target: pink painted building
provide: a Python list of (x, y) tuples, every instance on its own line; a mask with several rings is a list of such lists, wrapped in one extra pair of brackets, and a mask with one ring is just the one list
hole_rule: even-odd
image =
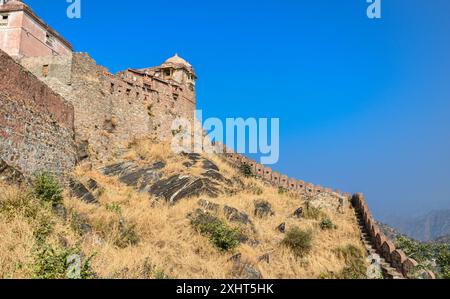
[(14, 58), (49, 56), (67, 55), (72, 53), (72, 45), (68, 42), (36, 15), (26, 4), (21, 1), (15, 0), (0, 0), (0, 48)]

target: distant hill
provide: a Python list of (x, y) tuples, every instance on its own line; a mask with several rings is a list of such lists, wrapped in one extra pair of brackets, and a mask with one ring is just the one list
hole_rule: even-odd
[(443, 244), (449, 244), (450, 246), (450, 234), (448, 235), (442, 236), (438, 238), (435, 239), (435, 242)]
[(404, 235), (401, 233), (396, 229), (392, 227), (387, 224), (379, 222), (377, 222), (378, 225), (381, 231), (391, 240), (396, 240), (397, 236)]
[(390, 225), (396, 228), (400, 232), (412, 238), (420, 241), (427, 242), (442, 238), (442, 240), (449, 240), (450, 236), (450, 210), (440, 210), (438, 211), (433, 211), (423, 216), (404, 219), (398, 218), (388, 221)]

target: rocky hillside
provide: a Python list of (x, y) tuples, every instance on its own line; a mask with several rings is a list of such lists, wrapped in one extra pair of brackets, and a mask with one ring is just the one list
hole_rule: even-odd
[[(54, 179), (47, 175), (39, 175), (31, 186), (18, 187), (10, 182), (2, 182), (0, 186), (0, 231), (6, 232), (0, 240), (0, 278), (59, 278), (76, 275), (86, 278), (271, 278), (348, 278), (365, 277), (367, 265), (353, 209), (336, 194), (321, 194), (310, 198), (266, 185), (246, 172), (235, 168), (217, 156), (205, 156), (194, 154), (172, 155), (168, 146), (144, 140), (133, 143), (121, 156), (105, 165), (93, 165), (86, 163), (78, 166), (67, 187), (62, 193)], [(68, 259), (73, 254), (81, 258), (81, 271), (72, 273), (66, 273)]]
[(385, 234), (387, 238), (391, 240), (395, 240), (400, 236), (405, 236), (396, 229), (384, 223), (378, 222), (377, 223), (381, 231)]

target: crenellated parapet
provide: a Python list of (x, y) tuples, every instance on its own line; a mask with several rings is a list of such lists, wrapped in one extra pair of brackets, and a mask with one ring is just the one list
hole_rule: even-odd
[[(352, 196), (352, 204), (358, 213), (360, 213), (364, 222), (364, 226), (369, 235), (370, 239), (377, 251), (390, 265), (407, 278), (411, 278), (413, 272), (418, 265), (417, 261), (407, 256), (401, 249), (397, 249), (394, 244), (379, 228), (370, 211), (367, 203), (362, 193), (357, 193)], [(436, 277), (431, 270), (426, 270), (424, 274), (426, 278), (433, 279)]]
[[(324, 188), (322, 185), (314, 185), (313, 183), (295, 178), (291, 178), (285, 174), (281, 174), (277, 171), (272, 169), (271, 167), (265, 166), (243, 155), (227, 149), (227, 152), (223, 156), (231, 163), (239, 167), (243, 164), (250, 166), (255, 176), (270, 184), (275, 187), (283, 188), (297, 193), (301, 193), (310, 196), (316, 195), (322, 193), (333, 193), (332, 189), (329, 187)], [(350, 199), (350, 193), (344, 192), (344, 193), (337, 189), (333, 192)]]
[[(239, 167), (244, 164), (249, 165), (256, 176), (272, 186), (284, 188), (291, 191), (309, 196), (312, 196), (323, 193), (335, 193), (345, 198), (351, 199), (353, 205), (357, 213), (360, 213), (363, 220), (365, 229), (368, 233), (370, 237), (370, 241), (381, 257), (383, 257), (389, 264), (406, 278), (411, 278), (414, 271), (418, 264), (415, 260), (409, 257), (401, 250), (396, 248), (394, 243), (385, 236), (378, 226), (373, 216), (363, 195), (358, 193), (351, 197), (350, 193), (335, 189), (333, 192), (331, 187), (325, 187), (294, 178), (289, 178), (286, 174), (280, 175), (279, 171), (275, 171), (271, 168), (263, 165), (240, 154), (227, 152), (224, 156), (229, 162)], [(434, 279), (435, 275), (432, 271), (426, 270), (424, 274), (426, 278)]]

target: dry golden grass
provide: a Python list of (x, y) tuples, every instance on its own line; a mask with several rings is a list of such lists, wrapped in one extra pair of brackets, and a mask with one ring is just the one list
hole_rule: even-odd
[[(87, 218), (93, 230), (86, 235), (80, 236), (71, 229), (70, 222), (65, 223), (53, 216), (56, 222), (55, 229), (49, 237), (50, 242), (58, 242), (62, 235), (72, 244), (78, 243), (86, 256), (95, 253), (92, 263), (93, 270), (101, 278), (149, 278), (166, 276), (176, 278), (232, 278), (233, 263), (229, 260), (232, 255), (238, 252), (242, 254), (242, 260), (247, 261), (259, 270), (264, 278), (318, 278), (322, 274), (331, 272), (338, 273), (345, 267), (345, 261), (336, 255), (335, 249), (351, 244), (362, 249), (354, 213), (350, 208), (342, 214), (331, 211), (324, 211), (338, 228), (331, 230), (321, 230), (318, 220), (306, 219), (298, 219), (293, 216), (294, 211), (300, 207), (306, 208), (305, 198), (288, 194), (279, 194), (278, 189), (265, 185), (257, 179), (240, 177), (246, 188), (232, 196), (222, 195), (217, 198), (201, 197), (182, 200), (173, 206), (168, 205), (119, 182), (117, 178), (104, 176), (100, 172), (85, 165), (80, 165), (73, 174), (81, 180), (92, 178), (98, 182), (100, 189), (97, 193), (99, 205), (91, 205), (66, 195), (64, 204), (69, 212), (79, 214)], [(260, 243), (255, 247), (245, 244), (239, 245), (235, 252), (221, 253), (206, 237), (202, 236), (191, 227), (187, 214), (199, 208), (198, 203), (199, 198), (206, 199), (222, 206), (217, 216), (224, 218), (222, 207), (226, 205), (236, 208), (250, 216), (257, 232), (254, 236)], [(27, 222), (19, 215), (10, 220), (0, 217), (0, 253), (0, 277), (31, 277), (27, 267), (17, 270), (15, 265), (19, 263), (29, 265), (32, 261), (33, 233), (35, 224)], [(161, 160), (167, 163), (166, 174), (186, 172), (186, 167), (181, 167), (186, 158), (172, 155), (166, 144), (154, 144), (146, 140), (136, 142), (122, 159), (150, 163)], [(277, 231), (276, 227), (284, 221), (287, 229), (297, 226), (302, 229), (313, 231), (312, 250), (303, 258), (296, 257), (289, 248), (281, 245), (284, 235)], [(137, 245), (120, 248), (115, 242), (119, 234), (121, 220), (129, 227), (133, 227), (139, 239)], [(253, 217), (254, 203), (258, 198), (269, 201), (276, 215), (263, 218)], [(217, 164), (226, 178), (232, 178), (239, 175), (236, 170), (217, 156), (211, 155), (206, 157)], [(259, 261), (259, 257), (266, 253), (270, 254), (270, 263)], [(190, 174), (201, 175), (201, 168), (192, 167), (188, 170)], [(11, 192), (17, 188), (0, 186)], [(245, 232), (251, 234), (251, 230), (247, 228)], [(2, 201), (5, 195), (0, 195)]]
[(0, 229), (1, 233), (0, 248), (1, 253), (0, 256), (0, 278), (4, 279), (7, 278), (17, 278), (30, 277), (30, 272), (29, 267), (32, 263), (32, 253), (34, 241), (33, 230), (27, 222), (19, 217), (8, 220), (4, 218), (0, 218)]
[(75, 244), (77, 240), (73, 231), (60, 219), (54, 214), (49, 206), (43, 205), (34, 197), (30, 193), (25, 186), (12, 186), (0, 183), (0, 278), (29, 278), (33, 276), (33, 271), (34, 256), (38, 247), (38, 243), (37, 236), (44, 234), (48, 231), (48, 235), (45, 242), (50, 245), (60, 245), (63, 239), (66, 246), (70, 246)]

